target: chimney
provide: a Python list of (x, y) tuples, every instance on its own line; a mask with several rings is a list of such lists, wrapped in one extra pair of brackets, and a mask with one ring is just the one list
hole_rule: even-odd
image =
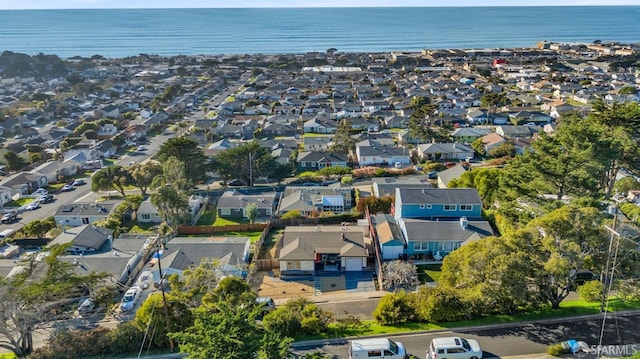
[(468, 221), (466, 217), (461, 217), (460, 219), (460, 223), (461, 227), (463, 230), (467, 230), (468, 225)]

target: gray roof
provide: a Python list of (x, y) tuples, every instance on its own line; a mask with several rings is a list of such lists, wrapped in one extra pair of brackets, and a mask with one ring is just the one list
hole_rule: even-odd
[(400, 177), (380, 177), (372, 178), (373, 188), (375, 196), (380, 197), (387, 195), (395, 196), (396, 192), (396, 188), (410, 188), (419, 189), (432, 187), (430, 181), (426, 176), (402, 176)]
[(163, 268), (171, 268), (179, 270), (184, 270), (199, 265), (203, 259), (214, 260), (218, 260), (219, 266), (241, 266), (245, 264), (251, 240), (247, 237), (177, 237), (168, 242), (166, 246), (167, 252), (163, 255), (162, 262)]
[(357, 227), (344, 227), (344, 232), (342, 226), (290, 226), (285, 229), (282, 241), (282, 246), (279, 257), (280, 260), (315, 260), (316, 253), (323, 254), (337, 254), (343, 257), (364, 257), (368, 256), (369, 252), (364, 240), (364, 234), (361, 228)]
[(374, 216), (375, 226), (378, 238), (381, 245), (388, 244), (392, 244), (404, 245), (404, 239), (401, 230), (398, 225), (393, 216), (389, 214), (378, 214)]
[(365, 146), (359, 146), (358, 149), (360, 156), (378, 156), (382, 157), (397, 156), (410, 156), (410, 151), (405, 148), (393, 147), (387, 147), (381, 146), (383, 147)]
[(313, 151), (311, 152), (301, 152), (298, 154), (297, 161), (308, 162), (347, 162), (348, 158), (346, 154), (339, 153), (335, 153), (320, 151)]
[(73, 245), (97, 250), (104, 250), (108, 251), (111, 249), (109, 245), (105, 246), (108, 241), (109, 237), (113, 235), (114, 231), (111, 229), (95, 226), (87, 224), (82, 226), (67, 229), (52, 241), (51, 245), (56, 244), (73, 243)]
[(69, 204), (61, 205), (56, 212), (54, 216), (98, 216), (100, 215), (107, 216), (111, 211), (115, 204), (110, 204), (106, 203), (104, 204), (82, 203), (71, 203)]
[(434, 153), (469, 153), (473, 154), (474, 150), (469, 146), (463, 144), (457, 143), (430, 143), (426, 144), (420, 144), (417, 146), (419, 152), (425, 154)]
[(270, 192), (252, 195), (243, 194), (235, 190), (223, 192), (225, 193), (219, 198), (217, 206), (219, 208), (244, 208), (251, 204), (255, 204), (259, 208), (273, 208), (276, 197), (276, 192), (268, 193)]
[(438, 179), (443, 182), (445, 186), (448, 186), (448, 184), (451, 180), (460, 178), (463, 173), (467, 171), (466, 167), (462, 165), (456, 165), (456, 166), (449, 168), (438, 173)]
[(483, 204), (476, 189), (470, 188), (453, 188), (449, 189), (431, 188), (416, 189), (404, 188), (398, 188), (396, 192), (396, 198), (401, 198), (403, 204)]
[(408, 241), (441, 241), (445, 240), (450, 241), (465, 241), (483, 238), (494, 234), (490, 224), (486, 221), (467, 221), (467, 229), (463, 229), (460, 221), (435, 221), (416, 219), (404, 219)]

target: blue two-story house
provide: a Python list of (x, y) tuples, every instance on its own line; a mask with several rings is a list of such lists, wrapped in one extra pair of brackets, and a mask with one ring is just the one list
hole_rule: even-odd
[[(494, 234), (490, 224), (481, 218), (482, 202), (476, 189), (464, 188), (443, 189), (435, 188), (396, 188), (393, 218), (384, 218), (376, 216), (375, 220), (376, 224), (377, 239), (381, 249), (383, 259), (397, 258), (402, 247), (402, 254), (411, 257), (440, 260), (447, 254), (469, 241), (476, 240)], [(399, 247), (400, 242), (403, 246)]]
[(454, 188), (450, 189), (432, 188), (397, 188), (395, 193), (394, 214), (395, 219), (408, 218), (437, 220), (442, 219), (458, 219), (462, 217), (469, 219), (480, 219), (482, 210), (482, 201), (476, 189), (470, 188)]

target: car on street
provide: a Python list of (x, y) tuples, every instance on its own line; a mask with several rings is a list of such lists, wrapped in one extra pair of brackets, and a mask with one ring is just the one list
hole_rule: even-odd
[(4, 224), (10, 224), (16, 222), (18, 219), (17, 213), (15, 212), (8, 212), (10, 213), (5, 213), (0, 220), (1, 223)]
[(66, 184), (62, 187), (61, 191), (63, 192), (67, 192), (70, 191), (74, 189), (74, 186), (70, 184)]
[(48, 203), (53, 202), (54, 198), (54, 196), (50, 194), (44, 194), (46, 195), (42, 195), (38, 200), (40, 203), (44, 204)]
[(84, 185), (86, 184), (86, 181), (83, 179), (75, 179), (72, 184), (73, 187)]
[(144, 151), (147, 149), (143, 146), (141, 145), (137, 147), (137, 151)]
[(35, 210), (41, 207), (40, 205), (40, 201), (39, 200), (35, 200), (31, 202), (25, 207), (25, 210)]
[(457, 337), (440, 337), (438, 338), (434, 338), (427, 349), (426, 355), (426, 359), (448, 358), (451, 359), (482, 359), (483, 352), (479, 344), (476, 340)]
[(243, 180), (237, 179), (233, 179), (235, 180), (231, 180), (228, 184), (228, 186), (244, 186), (246, 185)]
[(141, 287), (135, 286), (128, 289), (125, 293), (121, 301), (120, 307), (121, 311), (126, 312), (132, 310), (139, 299), (141, 292)]
[(138, 286), (144, 290), (145, 289), (149, 288), (150, 284), (153, 280), (152, 273), (149, 271), (143, 271), (140, 276), (138, 280)]
[(33, 192), (33, 194), (38, 195), (47, 195), (48, 193), (49, 192), (45, 189), (43, 188), (39, 188)]

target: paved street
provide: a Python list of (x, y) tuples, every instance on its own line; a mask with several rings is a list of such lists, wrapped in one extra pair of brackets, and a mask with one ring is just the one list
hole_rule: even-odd
[[(571, 339), (581, 340), (590, 345), (595, 345), (599, 343), (602, 319), (599, 315), (596, 319), (592, 316), (587, 319), (576, 318), (553, 320), (546, 323), (530, 324), (507, 325), (495, 327), (487, 327), (465, 328), (456, 330), (404, 335), (388, 336), (394, 340), (402, 342), (407, 347), (408, 353), (424, 358), (427, 345), (433, 337), (454, 336), (460, 336), (478, 340), (484, 351), (483, 358), (500, 357), (544, 353), (548, 345)], [(607, 320), (602, 343), (607, 345), (640, 343), (640, 313), (636, 312), (632, 315), (611, 317)], [(298, 350), (294, 351), (299, 354), (321, 351), (334, 355), (340, 358), (348, 358), (348, 340), (339, 340), (331, 343), (301, 347), (301, 343), (296, 343)]]

